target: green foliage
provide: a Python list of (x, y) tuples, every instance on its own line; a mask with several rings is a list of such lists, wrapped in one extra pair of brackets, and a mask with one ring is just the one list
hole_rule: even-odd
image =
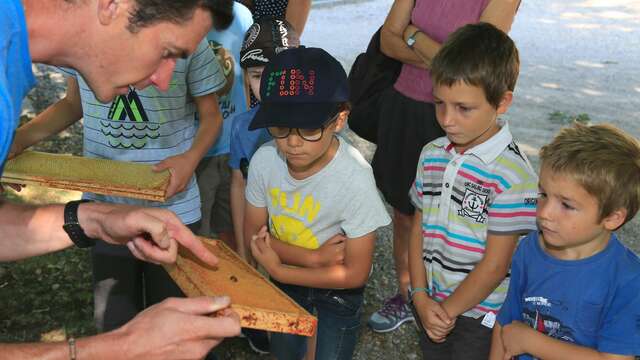
[(555, 111), (549, 114), (549, 120), (555, 123), (566, 125), (570, 124), (574, 122), (578, 122), (584, 124), (590, 124), (591, 120), (589, 115), (585, 113), (581, 113), (577, 115), (571, 114), (565, 112), (559, 111)]

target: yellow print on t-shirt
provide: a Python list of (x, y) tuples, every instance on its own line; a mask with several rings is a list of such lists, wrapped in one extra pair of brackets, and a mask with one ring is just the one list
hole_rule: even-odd
[[(304, 196), (298, 192), (288, 194), (282, 191), (278, 188), (273, 188), (269, 190), (272, 208), (280, 210), (278, 215), (270, 215), (273, 235), (282, 241), (293, 245), (311, 249), (315, 249), (319, 247), (318, 241), (312, 230), (308, 228), (306, 224), (311, 224), (316, 217), (321, 207), (320, 203), (314, 199), (312, 195), (308, 195)], [(305, 221), (300, 220), (301, 217)]]

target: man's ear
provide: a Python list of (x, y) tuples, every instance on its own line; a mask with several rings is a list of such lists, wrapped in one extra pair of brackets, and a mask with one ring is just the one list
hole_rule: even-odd
[(603, 218), (602, 223), (606, 230), (613, 231), (617, 229), (624, 224), (627, 216), (627, 209), (623, 208), (618, 208), (620, 209), (615, 210), (610, 214)]
[(335, 123), (335, 132), (340, 132), (345, 126), (347, 122), (348, 116), (350, 112), (349, 110), (344, 110), (339, 113)]
[(97, 7), (98, 17), (101, 25), (108, 25), (114, 21), (117, 17), (119, 12), (121, 12), (126, 6), (122, 3), (127, 1), (119, 0), (98, 0), (97, 3), (98, 9)]
[(502, 114), (506, 113), (512, 103), (513, 99), (513, 93), (512, 91), (508, 91), (506, 92), (505, 92), (501, 99), (497, 109), (497, 114)]

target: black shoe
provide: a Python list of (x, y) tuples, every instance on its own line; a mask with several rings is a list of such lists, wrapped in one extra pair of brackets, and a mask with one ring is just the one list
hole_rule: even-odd
[(261, 355), (269, 354), (270, 348), (269, 339), (266, 331), (258, 330), (247, 328), (242, 328), (242, 334), (248, 341), (249, 345), (253, 351)]

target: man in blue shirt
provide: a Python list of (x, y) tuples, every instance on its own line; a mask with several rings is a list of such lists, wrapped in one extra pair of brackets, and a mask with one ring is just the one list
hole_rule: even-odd
[[(117, 95), (126, 94), (131, 86), (140, 89), (152, 85), (161, 90), (168, 89), (176, 59), (191, 54), (212, 25), (223, 28), (230, 23), (232, 0), (169, 1), (133, 0), (127, 1), (105, 0), (70, 1), (66, 0), (5, 0), (0, 2), (0, 172), (4, 166), (17, 124), (22, 100), (35, 83), (31, 68), (31, 61), (73, 68), (83, 76), (100, 101), (108, 102)], [(205, 262), (215, 264), (217, 260), (171, 212), (159, 209), (149, 209), (110, 204), (72, 202), (64, 206), (24, 206), (0, 200), (0, 261), (12, 261), (64, 249), (72, 245), (89, 246), (97, 239), (114, 244), (125, 244), (142, 260), (167, 263), (175, 261), (178, 243), (190, 249)], [(224, 338), (239, 334), (239, 320), (227, 309), (229, 298), (170, 299), (145, 311), (121, 328), (102, 335), (62, 343), (42, 344), (0, 344), (0, 353), (11, 359), (42, 358), (62, 359), (89, 358), (111, 358), (117, 348), (117, 357), (126, 359), (143, 357), (147, 359), (201, 358)], [(220, 310), (223, 316), (212, 318), (203, 316)]]

